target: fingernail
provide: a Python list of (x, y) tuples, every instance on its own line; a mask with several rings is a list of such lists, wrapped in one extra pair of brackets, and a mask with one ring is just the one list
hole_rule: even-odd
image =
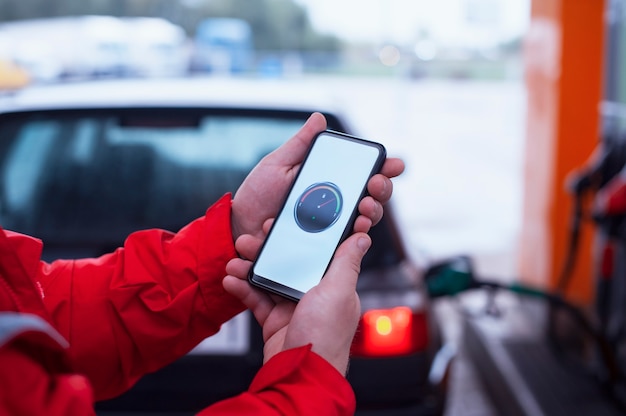
[(368, 250), (371, 244), (370, 239), (364, 237), (360, 237), (357, 242), (357, 245), (361, 250), (364, 253)]

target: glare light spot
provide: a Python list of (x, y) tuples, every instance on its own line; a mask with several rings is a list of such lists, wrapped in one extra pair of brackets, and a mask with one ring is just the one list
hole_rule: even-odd
[(395, 66), (399, 63), (400, 59), (400, 52), (398, 48), (392, 45), (386, 45), (380, 50), (379, 54), (379, 58), (382, 64), (386, 66)]
[(436, 44), (432, 41), (428, 40), (421, 40), (415, 45), (414, 50), (415, 55), (421, 60), (429, 61), (435, 58), (437, 54), (437, 48)]
[(409, 326), (411, 322), (411, 318), (412, 314), (410, 309), (406, 307), (398, 307), (393, 310), (392, 315), (393, 320), (394, 324), (402, 328), (405, 328)]
[(381, 335), (389, 335), (392, 331), (392, 324), (391, 319), (387, 316), (379, 316), (376, 320), (376, 331)]

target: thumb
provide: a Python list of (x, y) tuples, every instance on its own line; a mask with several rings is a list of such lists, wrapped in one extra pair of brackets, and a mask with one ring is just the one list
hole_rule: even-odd
[(338, 248), (327, 272), (324, 278), (320, 281), (320, 285), (328, 286), (332, 286), (337, 290), (341, 290), (352, 291), (356, 290), (356, 286), (361, 266), (361, 262), (371, 245), (371, 240), (368, 234), (364, 233), (355, 233), (343, 242)]
[(316, 135), (327, 128), (327, 122), (324, 116), (318, 112), (313, 112), (297, 133), (280, 147), (268, 156), (269, 159), (278, 164), (288, 166), (294, 166), (302, 162), (313, 139)]

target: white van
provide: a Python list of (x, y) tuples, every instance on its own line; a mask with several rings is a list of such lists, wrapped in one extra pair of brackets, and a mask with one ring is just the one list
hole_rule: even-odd
[(186, 34), (183, 28), (164, 19), (155, 17), (129, 17), (121, 19), (125, 25), (127, 41), (129, 49), (128, 63), (131, 74), (145, 77), (160, 76), (182, 76), (188, 71), (189, 63), (189, 47)]

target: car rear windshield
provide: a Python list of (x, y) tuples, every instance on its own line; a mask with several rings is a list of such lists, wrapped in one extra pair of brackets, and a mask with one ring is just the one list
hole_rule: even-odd
[[(121, 245), (128, 234), (137, 230), (156, 227), (176, 231), (190, 221), (203, 215), (210, 205), (227, 192), (234, 192), (252, 168), (267, 154), (293, 135), (301, 126), (308, 114), (278, 112), (274, 113), (219, 111), (206, 112), (195, 109), (135, 109), (129, 110), (62, 111), (39, 113), (24, 113), (0, 118), (0, 218), (2, 227), (42, 238), (45, 244), (44, 259), (96, 256), (110, 251)], [(329, 127), (340, 130), (341, 126), (331, 120)]]

